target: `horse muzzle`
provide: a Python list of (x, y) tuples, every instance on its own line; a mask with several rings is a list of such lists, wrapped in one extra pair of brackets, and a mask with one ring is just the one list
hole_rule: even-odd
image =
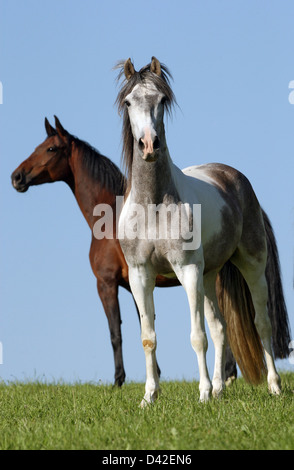
[(147, 162), (154, 162), (158, 159), (160, 147), (160, 141), (157, 135), (156, 135), (153, 140), (150, 138), (140, 138), (138, 144), (140, 149), (142, 153), (142, 158)]
[(23, 172), (19, 171), (16, 171), (12, 173), (11, 178), (12, 184), (13, 186), (17, 191), (22, 193), (27, 191), (29, 187), (29, 182), (28, 184), (26, 176)]

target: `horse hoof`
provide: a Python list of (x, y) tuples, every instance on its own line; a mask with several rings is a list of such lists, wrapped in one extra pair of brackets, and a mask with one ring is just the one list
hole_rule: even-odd
[(124, 384), (125, 379), (124, 378), (122, 379), (116, 379), (113, 386), (116, 387), (120, 387), (118, 388), (122, 387), (123, 383)]
[(223, 388), (219, 389), (214, 389), (212, 392), (212, 394), (213, 398), (218, 399), (220, 399), (222, 396), (223, 392)]
[(140, 408), (143, 409), (151, 405), (151, 404), (150, 400), (149, 402), (145, 399), (143, 397), (143, 399), (140, 404)]
[(232, 385), (236, 380), (236, 377), (235, 376), (231, 376), (230, 378), (229, 376), (225, 383), (226, 386), (228, 387)]
[(155, 391), (150, 393), (146, 393), (143, 399), (140, 404), (140, 408), (144, 408), (154, 403), (156, 399), (157, 399), (160, 392), (160, 389), (159, 389)]
[(281, 389), (279, 385), (277, 384), (273, 384), (269, 385), (269, 390), (272, 395), (277, 395), (277, 396), (281, 394)]
[(200, 393), (200, 402), (203, 403), (208, 403), (206, 402), (210, 401), (210, 391), (205, 391)]
[(281, 393), (281, 380), (279, 376), (277, 374), (276, 376), (268, 378), (268, 386), (269, 390), (272, 395), (280, 395)]

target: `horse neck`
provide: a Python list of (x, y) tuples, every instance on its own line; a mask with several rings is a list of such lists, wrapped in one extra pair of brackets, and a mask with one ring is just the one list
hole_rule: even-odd
[(88, 173), (83, 164), (83, 154), (73, 145), (72, 152), (69, 161), (73, 177), (73, 183), (69, 184), (74, 194), (78, 204), (90, 228), (93, 229), (94, 221), (93, 211), (95, 206), (102, 203), (106, 204), (114, 205), (115, 201), (115, 194), (113, 194), (108, 190), (98, 181), (93, 178)]
[(165, 136), (160, 138), (161, 144), (160, 154), (156, 162), (151, 163), (144, 161), (136, 144), (134, 143), (132, 168), (131, 189), (132, 198), (136, 203), (145, 204), (158, 204), (163, 203), (167, 195), (177, 197), (177, 189), (176, 189), (173, 177), (173, 164), (165, 140)]

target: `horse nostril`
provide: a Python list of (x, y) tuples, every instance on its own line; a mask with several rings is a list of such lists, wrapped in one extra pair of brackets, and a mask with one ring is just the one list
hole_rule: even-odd
[(12, 176), (12, 180), (16, 183), (20, 183), (22, 181), (23, 177), (22, 173), (20, 172), (17, 173), (13, 175)]
[(154, 150), (158, 150), (160, 147), (160, 141), (157, 135), (154, 140), (153, 145)]
[(143, 150), (145, 146), (144, 142), (143, 142), (142, 138), (140, 138), (138, 144), (140, 149)]

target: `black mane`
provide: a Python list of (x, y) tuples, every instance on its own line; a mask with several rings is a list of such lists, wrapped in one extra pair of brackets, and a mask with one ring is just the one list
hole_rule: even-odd
[(125, 177), (119, 169), (110, 159), (103, 155), (96, 149), (88, 143), (74, 136), (70, 135), (71, 139), (75, 144), (77, 148), (82, 154), (82, 163), (85, 169), (92, 178), (95, 181), (99, 182), (102, 186), (118, 195), (123, 195), (125, 187)]

